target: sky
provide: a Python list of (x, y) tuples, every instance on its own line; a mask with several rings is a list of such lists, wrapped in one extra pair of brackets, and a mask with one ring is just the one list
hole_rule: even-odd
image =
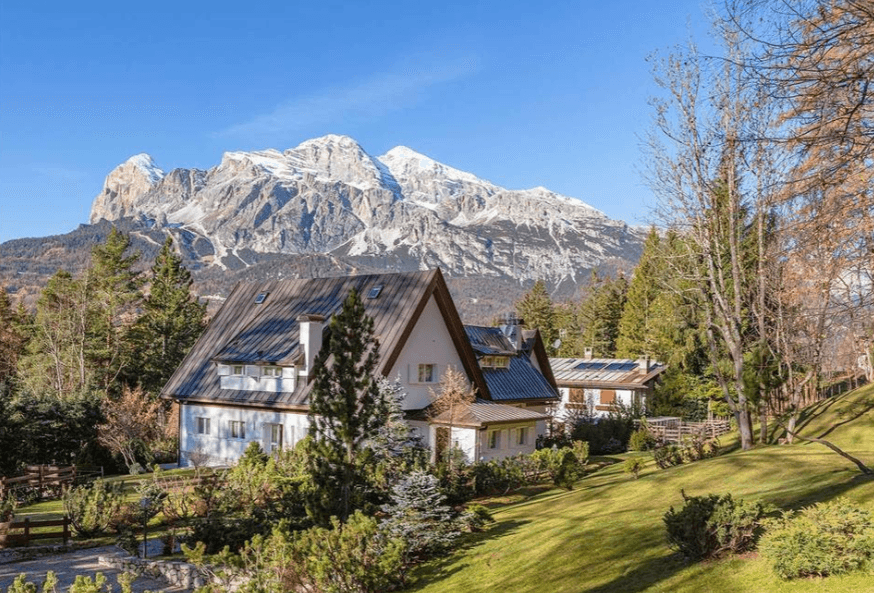
[(292, 148), (304, 140), (328, 134), (353, 136), (374, 157), (400, 144), (512, 190), (541, 186), (585, 202), (630, 224), (647, 224), (653, 199), (643, 180), (641, 142), (653, 116), (647, 100), (657, 92), (646, 57), (707, 34), (707, 0), (645, 0), (520, 2), (516, 1), (369, 2), (221, 1), (80, 2), (0, 0), (0, 240), (65, 233), (88, 221), (91, 204), (108, 172), (134, 154), (148, 152), (165, 172), (178, 167), (207, 169), (218, 164), (224, 151)]

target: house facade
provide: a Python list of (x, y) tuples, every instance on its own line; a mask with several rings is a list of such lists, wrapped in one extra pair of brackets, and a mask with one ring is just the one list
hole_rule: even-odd
[(623, 408), (637, 408), (643, 413), (646, 408), (646, 402), (658, 378), (666, 368), (664, 364), (651, 361), (647, 356), (637, 360), (594, 358), (588, 355), (583, 358), (550, 358), (550, 363), (560, 394), (560, 400), (553, 410), (553, 416), (558, 421), (568, 421), (577, 416), (604, 417)]
[[(494, 364), (474, 349), (439, 270), (418, 272), (238, 284), (163, 390), (162, 397), (176, 401), (180, 405), (179, 464), (229, 465), (238, 459), (251, 441), (258, 441), (266, 452), (293, 446), (309, 431), (308, 402), (315, 361), (332, 314), (337, 313), (352, 287), (360, 293), (367, 315), (374, 319), (374, 334), (378, 341), (377, 375), (399, 380), (406, 394), (401, 407), (428, 447), (456, 446), (471, 460), (501, 457), (533, 451), (536, 438), (546, 430), (546, 409), (558, 402), (558, 391), (551, 374), (538, 369), (549, 364), (537, 333), (523, 338), (504, 369), (480, 366)], [(445, 370), (451, 367), (462, 371), (478, 397), (462, 414), (448, 422), (428, 412)], [(521, 385), (507, 380), (508, 375), (527, 377)], [(533, 368), (543, 380), (534, 383), (529, 376)], [(517, 328), (507, 328), (508, 333), (524, 333)]]

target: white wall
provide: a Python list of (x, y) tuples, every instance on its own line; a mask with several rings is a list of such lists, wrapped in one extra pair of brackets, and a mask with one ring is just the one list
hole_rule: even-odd
[(399, 376), (407, 394), (403, 405), (404, 409), (421, 409), (430, 404), (432, 400), (429, 394), (429, 388), (439, 393), (440, 383), (422, 384), (417, 382), (418, 364), (436, 364), (438, 381), (449, 365), (463, 372), (461, 359), (456, 350), (434, 297), (432, 296), (427, 303), (418, 321), (414, 327), (395, 364), (387, 375), (392, 380)]
[[(609, 415), (609, 411), (596, 409), (600, 405), (600, 389), (585, 389), (585, 397), (589, 413), (597, 417), (605, 417)], [(568, 416), (573, 414), (573, 411), (569, 410), (567, 406), (570, 396), (570, 387), (559, 387), (559, 391), (561, 400), (556, 407), (554, 414), (555, 419), (561, 421), (565, 420)], [(634, 400), (634, 390), (622, 389), (615, 390), (616, 401), (627, 407), (631, 406)], [(641, 395), (641, 403), (645, 404), (645, 397)]]
[[(535, 449), (537, 436), (545, 431), (545, 421), (492, 426), (477, 431), (479, 459), (485, 461), (510, 457), (520, 454), (531, 454)], [(499, 446), (494, 449), (489, 448), (490, 438), (490, 433), (496, 431), (500, 433)], [(527, 438), (525, 445), (519, 445), (517, 431), (522, 428), (527, 428)]]
[[(299, 413), (195, 404), (181, 405), (180, 414), (181, 421), (180, 440), (180, 466), (192, 466), (192, 455), (204, 458), (198, 462), (204, 465), (229, 465), (236, 462), (251, 441), (258, 441), (265, 448), (263, 428), (265, 424), (282, 424), (284, 447), (288, 448), (292, 447), (307, 434), (309, 424), (305, 413)], [(228, 425), (231, 420), (245, 422), (245, 439), (231, 439), (228, 433)], [(210, 418), (210, 435), (197, 434), (197, 417)]]

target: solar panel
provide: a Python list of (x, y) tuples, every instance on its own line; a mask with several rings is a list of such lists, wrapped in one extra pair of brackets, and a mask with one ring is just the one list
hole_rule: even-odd
[(603, 362), (583, 362), (578, 364), (575, 368), (578, 370), (601, 370), (608, 364)]
[(625, 371), (625, 372), (633, 370), (637, 367), (637, 363), (631, 362), (614, 362), (616, 363), (611, 363), (606, 366), (604, 370), (613, 371)]

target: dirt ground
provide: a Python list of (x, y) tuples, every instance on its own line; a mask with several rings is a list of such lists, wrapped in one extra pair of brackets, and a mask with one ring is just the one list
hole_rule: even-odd
[[(47, 572), (53, 570), (59, 579), (58, 591), (66, 591), (78, 575), (88, 576), (94, 578), (95, 573), (102, 572), (115, 592), (119, 590), (115, 576), (119, 571), (98, 564), (98, 556), (123, 555), (116, 546), (105, 546), (49, 556), (44, 556), (31, 560), (0, 564), (0, 592), (5, 592), (19, 574), (25, 573), (27, 581), (36, 583), (40, 591)], [(169, 587), (165, 581), (143, 576), (136, 579), (133, 585), (134, 592), (139, 593), (150, 591), (182, 592), (184, 589)]]

